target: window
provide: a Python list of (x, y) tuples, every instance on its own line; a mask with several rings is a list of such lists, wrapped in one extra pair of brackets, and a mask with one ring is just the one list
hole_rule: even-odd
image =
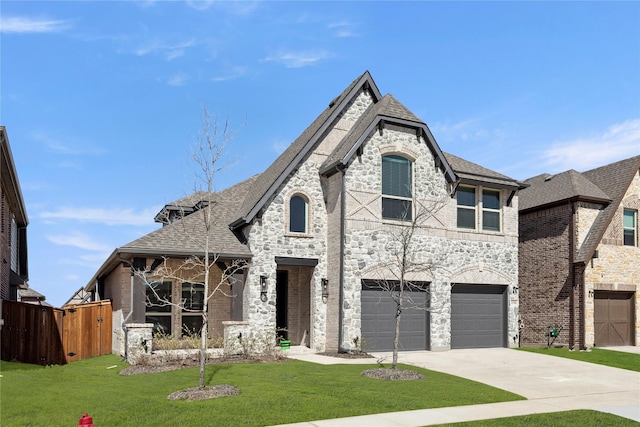
[[(497, 232), (501, 231), (501, 203), (499, 190), (460, 186), (457, 190), (456, 194), (457, 202), (457, 227), (464, 229), (474, 230), (478, 229)], [(479, 209), (481, 213), (479, 219), (477, 213)], [(477, 224), (478, 218), (480, 221), (479, 227)], [(475, 195), (481, 194), (480, 199)]]
[(469, 187), (459, 187), (457, 191), (457, 228), (474, 229), (476, 228), (475, 220), (476, 216), (476, 192), (475, 188)]
[(182, 282), (182, 333), (191, 334), (199, 334), (202, 328), (202, 314), (204, 307), (204, 284), (200, 283), (196, 283)]
[(412, 162), (406, 158), (396, 155), (388, 155), (382, 157), (382, 217), (385, 219), (402, 220), (409, 221), (412, 219), (412, 194), (413, 190), (412, 169)]
[(171, 302), (172, 282), (151, 282), (146, 287), (146, 323), (154, 323), (154, 333), (160, 333), (166, 335), (172, 335), (171, 318), (172, 307), (169, 303)]
[(482, 193), (482, 226), (483, 230), (496, 231), (500, 231), (500, 192), (495, 190), (489, 190), (485, 189)]
[(290, 199), (289, 214), (289, 231), (293, 233), (307, 233), (307, 200), (303, 196), (299, 195), (295, 195)]
[(636, 246), (636, 236), (637, 212), (632, 210), (625, 209), (623, 213), (623, 241), (624, 245), (631, 246)]

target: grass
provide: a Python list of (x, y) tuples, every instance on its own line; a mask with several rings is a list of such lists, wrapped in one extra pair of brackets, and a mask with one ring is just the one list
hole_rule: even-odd
[(410, 367), (426, 376), (423, 381), (384, 381), (363, 377), (360, 373), (374, 365), (338, 365), (324, 366), (298, 361), (252, 364), (207, 365), (206, 372), (207, 384), (231, 384), (241, 389), (241, 395), (197, 402), (170, 401), (166, 398), (171, 392), (197, 385), (198, 367), (169, 372), (121, 377), (117, 372), (126, 366), (117, 356), (108, 355), (71, 363), (63, 366), (43, 367), (5, 362), (0, 363), (0, 425), (5, 426), (75, 426), (83, 413), (87, 411), (97, 426), (141, 426), (152, 425), (175, 426), (260, 426), (395, 411), (476, 404), (524, 399), (517, 395), (479, 383), (446, 374)]
[(576, 410), (570, 411), (552, 413), (536, 414), (523, 416), (493, 419), (488, 420), (438, 425), (441, 427), (447, 426), (454, 427), (465, 427), (469, 426), (478, 427), (491, 427), (495, 426), (506, 427), (560, 427), (564, 426), (599, 427), (637, 427), (638, 423), (632, 420), (607, 413), (589, 410)]
[(554, 356), (562, 357), (582, 361), (618, 368), (640, 372), (640, 354), (631, 353), (600, 349), (596, 348), (591, 351), (570, 351), (566, 348), (520, 348), (519, 350)]

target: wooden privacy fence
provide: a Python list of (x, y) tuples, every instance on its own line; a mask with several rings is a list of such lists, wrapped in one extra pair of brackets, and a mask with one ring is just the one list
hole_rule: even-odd
[(110, 300), (70, 306), (61, 309), (12, 301), (3, 300), (1, 313), (4, 321), (1, 331), (1, 356), (2, 360), (45, 365), (64, 364), (90, 357), (111, 353), (112, 311)]

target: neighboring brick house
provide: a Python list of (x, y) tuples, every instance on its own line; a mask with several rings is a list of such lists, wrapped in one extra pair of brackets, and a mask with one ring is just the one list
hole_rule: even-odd
[[(596, 346), (638, 345), (640, 336), (640, 252), (638, 236), (638, 213), (640, 209), (640, 155), (581, 173), (571, 170), (556, 175), (542, 174), (524, 182), (530, 186), (520, 192), (520, 214), (519, 277), (520, 311), (523, 328), (521, 338), (524, 345), (545, 345), (550, 342), (580, 349)], [(544, 335), (557, 325), (562, 327), (555, 339)]]
[(0, 232), (1, 236), (0, 247), (0, 299), (18, 300), (18, 289), (27, 289), (28, 274), (27, 251), (27, 234), (28, 218), (6, 130), (4, 126), (0, 126), (0, 164), (1, 186), (1, 217)]
[[(349, 350), (364, 339), (367, 350), (390, 350), (395, 308), (390, 305), (388, 295), (370, 284), (379, 278), (394, 280), (392, 269), (387, 269), (394, 254), (390, 239), (400, 230), (405, 229), (422, 206), (433, 206), (429, 220), (414, 235), (413, 250), (416, 261), (433, 266), (430, 270), (412, 273), (411, 280), (424, 285), (413, 297), (430, 310), (405, 310), (400, 345), (405, 350), (516, 346), (518, 338), (518, 191), (523, 185), (513, 179), (441, 151), (427, 125), (390, 95), (382, 96), (368, 71), (350, 84), (263, 173), (215, 195), (218, 216), (213, 240), (223, 266), (235, 259), (247, 260), (243, 275), (236, 277), (228, 296), (217, 295), (210, 313), (213, 319), (210, 332), (232, 338), (283, 327), (292, 344), (307, 346), (316, 351)], [(165, 226), (116, 250), (84, 289), (113, 300), (114, 324), (149, 321), (173, 333), (178, 333), (186, 315), (175, 308), (163, 313), (146, 306), (144, 290), (130, 291), (137, 278), (130, 275), (130, 265), (149, 266), (165, 255), (175, 260), (199, 251), (185, 232), (203, 212), (194, 201), (180, 200), (166, 206), (156, 218)], [(166, 294), (178, 298), (184, 290), (181, 283), (158, 283)]]

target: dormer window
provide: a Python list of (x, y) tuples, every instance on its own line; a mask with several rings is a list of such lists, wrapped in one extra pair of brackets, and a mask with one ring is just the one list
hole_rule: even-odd
[(289, 213), (289, 232), (294, 233), (308, 233), (308, 202), (306, 198), (300, 194), (296, 194), (290, 198)]
[(412, 172), (412, 161), (404, 157), (397, 155), (386, 155), (382, 157), (382, 218), (394, 220), (411, 221), (413, 217), (412, 204), (413, 185)]

